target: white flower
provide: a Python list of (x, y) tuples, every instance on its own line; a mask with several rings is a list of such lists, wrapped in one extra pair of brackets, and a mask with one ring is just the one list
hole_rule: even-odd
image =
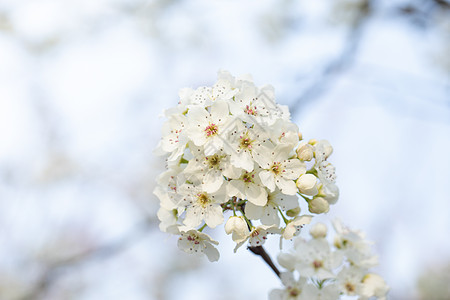
[(307, 242), (298, 238), (295, 246), (297, 257), (296, 271), (297, 269), (303, 277), (316, 277), (320, 280), (336, 277), (332, 271), (342, 263), (342, 254), (338, 252), (331, 252), (328, 242), (324, 239), (313, 239)]
[(298, 179), (296, 183), (297, 186), (300, 192), (301, 193), (310, 196), (314, 196), (318, 193), (317, 182), (317, 177), (312, 174), (302, 174)]
[(360, 295), (361, 295), (360, 300), (364, 300), (374, 296), (381, 300), (385, 300), (387, 294), (389, 290), (389, 287), (381, 276), (376, 274), (370, 273), (365, 275), (362, 281), (362, 289)]
[(239, 247), (240, 248), (248, 239), (249, 248), (250, 247), (254, 247), (261, 246), (264, 244), (267, 239), (267, 235), (270, 234), (279, 233), (280, 231), (278, 227), (277, 226), (273, 226), (259, 225), (261, 226), (253, 227), (252, 229), (245, 239), (238, 242), (234, 250), (235, 253)]
[(286, 195), (281, 193), (277, 188), (275, 191), (268, 194), (268, 198), (267, 203), (263, 206), (254, 205), (252, 202), (248, 202), (245, 207), (245, 213), (248, 218), (254, 220), (261, 220), (262, 225), (279, 225), (280, 219), (278, 209), (285, 211), (299, 207), (298, 200), (297, 196)]
[(333, 149), (330, 143), (326, 140), (322, 140), (314, 144), (315, 151), (314, 152), (316, 160), (320, 162), (324, 161), (332, 154), (333, 150)]
[(339, 272), (336, 278), (337, 284), (342, 292), (347, 295), (352, 296), (359, 295), (362, 290), (362, 280), (365, 274), (364, 270), (356, 267), (350, 266), (351, 267), (346, 267)]
[(365, 268), (370, 268), (376, 266), (378, 263), (378, 257), (372, 254), (371, 247), (370, 247), (372, 243), (366, 240), (363, 233), (355, 230), (352, 230), (344, 226), (340, 221), (336, 220), (333, 224), (337, 234), (335, 235), (334, 242), (335, 247), (343, 251), (349, 262), (354, 265)]
[(232, 239), (234, 242), (239, 243), (247, 239), (247, 238), (250, 233), (248, 226), (246, 222), (242, 216), (233, 216), (228, 219), (228, 220), (225, 225), (225, 231), (228, 235), (232, 233)]
[(292, 146), (281, 144), (273, 148), (268, 152), (261, 154), (261, 160), (259, 163), (264, 170), (260, 172), (259, 176), (262, 182), (269, 190), (273, 192), (276, 186), (280, 189), (282, 193), (289, 195), (295, 195), (297, 192), (297, 188), (294, 181), (301, 175), (306, 172), (306, 168), (305, 164), (296, 158), (289, 159)]
[(193, 151), (198, 154), (194, 158), (190, 160), (184, 171), (188, 179), (201, 181), (203, 191), (210, 193), (216, 192), (222, 185), (225, 181), (224, 176), (229, 177), (235, 177), (240, 175), (241, 170), (233, 166), (230, 162), (230, 157), (222, 151), (220, 151), (215, 154), (206, 157), (202, 151)]
[(240, 92), (235, 95), (234, 101), (230, 103), (230, 110), (233, 115), (239, 118), (243, 121), (252, 125), (269, 126), (273, 125), (277, 119), (282, 118), (282, 111), (276, 103), (274, 95), (273, 88), (269, 86), (265, 86), (259, 89), (252, 82), (244, 81), (240, 87)]
[(304, 225), (308, 224), (311, 222), (312, 216), (308, 215), (301, 215), (303, 216), (298, 216), (294, 219), (289, 222), (286, 226), (282, 233), (282, 237), (285, 239), (291, 239), (295, 236), (296, 236), (300, 233), (301, 229)]
[(216, 101), (211, 106), (209, 111), (200, 106), (195, 106), (189, 109), (187, 116), (189, 120), (189, 125), (187, 129), (188, 137), (193, 141), (196, 146), (204, 146), (204, 151), (206, 156), (212, 155), (222, 149), (224, 145), (225, 134), (223, 131), (227, 128), (227, 124), (230, 120), (229, 112), (227, 103), (223, 101)]
[(329, 204), (335, 204), (337, 201), (339, 197), (339, 189), (337, 185), (333, 183), (331, 183), (324, 185), (320, 185), (319, 190), (319, 192), (320, 196), (327, 200)]
[(163, 207), (160, 207), (160, 208), (157, 213), (157, 216), (160, 221), (159, 227), (161, 231), (166, 232), (168, 232), (174, 234), (178, 234), (177, 222), (178, 218), (178, 211), (175, 209), (170, 209), (170, 210)]
[[(174, 114), (168, 117), (170, 118), (164, 124), (162, 130), (162, 138), (158, 146), (163, 152), (170, 153), (168, 160), (173, 161), (180, 157), (182, 155), (188, 141), (187, 137), (184, 131), (186, 128), (188, 122), (186, 116), (179, 114)], [(156, 151), (161, 151), (157, 149)]]
[(203, 191), (199, 185), (187, 184), (182, 187), (184, 196), (183, 202), (186, 206), (186, 215), (183, 223), (189, 227), (192, 228), (199, 226), (203, 220), (209, 227), (214, 228), (219, 224), (223, 223), (224, 219), (221, 204), (227, 201), (225, 194), (225, 188), (220, 189), (215, 193), (208, 193)]
[(298, 144), (299, 140), (299, 131), (297, 125), (291, 122), (282, 119), (278, 119), (272, 127), (270, 131), (270, 138), (274, 143), (279, 144), (284, 144), (289, 145), (292, 149)]
[(236, 179), (232, 179), (229, 183), (227, 187), (227, 195), (231, 197), (235, 196), (241, 199), (245, 199), (254, 204), (260, 206), (264, 206), (267, 202), (267, 193), (266, 189), (262, 186), (259, 178), (256, 174), (260, 171), (257, 169), (251, 172), (243, 171), (240, 177)]
[(229, 134), (225, 147), (225, 151), (231, 155), (230, 161), (235, 167), (244, 169), (250, 173), (254, 168), (255, 162), (259, 162), (261, 154), (267, 152), (267, 134), (259, 128), (247, 127), (239, 120), (237, 119), (228, 126)]
[(208, 257), (209, 261), (213, 262), (218, 260), (220, 255), (217, 249), (212, 245), (218, 245), (218, 242), (212, 239), (208, 235), (203, 233), (196, 230), (190, 230), (188, 231), (181, 232), (181, 235), (178, 240), (178, 247), (182, 250), (188, 253), (204, 253)]
[(304, 297), (303, 293), (303, 289), (307, 280), (301, 276), (298, 281), (294, 279), (294, 275), (289, 272), (285, 272), (281, 274), (281, 280), (285, 288), (283, 289), (276, 289), (272, 290), (269, 294), (269, 300), (308, 300), (308, 298)]

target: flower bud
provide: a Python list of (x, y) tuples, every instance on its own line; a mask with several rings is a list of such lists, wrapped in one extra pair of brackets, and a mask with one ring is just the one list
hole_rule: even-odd
[(327, 227), (325, 224), (321, 223), (317, 223), (310, 229), (310, 233), (312, 237), (316, 239), (321, 238), (325, 238), (327, 234)]
[(312, 174), (303, 174), (305, 175), (300, 176), (296, 183), (300, 193), (310, 196), (314, 196), (317, 195), (318, 191), (317, 186), (317, 177)]
[(310, 161), (314, 156), (314, 150), (313, 146), (307, 143), (305, 142), (307, 141), (302, 141), (296, 151), (297, 155), (298, 158), (302, 161)]
[(248, 228), (248, 226), (246, 222), (241, 215), (240, 217), (237, 216), (233, 216), (228, 219), (228, 220), (225, 225), (225, 231), (228, 236), (231, 232), (233, 241), (238, 242), (243, 240), (248, 236), (250, 232)]
[(320, 197), (314, 197), (308, 204), (309, 212), (317, 214), (326, 213), (329, 211), (329, 203), (324, 198)]
[(294, 217), (298, 215), (300, 213), (301, 209), (300, 207), (296, 207), (296, 208), (291, 209), (286, 212), (286, 215), (290, 217)]

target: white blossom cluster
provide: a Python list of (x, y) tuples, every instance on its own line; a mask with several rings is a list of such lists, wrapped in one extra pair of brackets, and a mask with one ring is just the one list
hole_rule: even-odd
[(334, 166), (327, 160), (333, 150), (327, 141), (303, 141), (297, 126), (291, 122), (288, 107), (276, 104), (273, 87), (269, 86), (257, 87), (249, 77), (235, 78), (229, 72), (221, 71), (215, 84), (210, 87), (200, 87), (195, 90), (188, 88), (180, 90), (180, 99), (177, 106), (164, 112), (167, 119), (163, 126), (162, 138), (155, 152), (167, 156), (167, 170), (159, 176), (154, 193), (160, 200), (158, 215), (161, 231), (179, 235), (178, 247), (189, 253), (204, 253), (212, 261), (219, 259), (219, 252), (215, 247), (218, 243), (202, 231), (205, 227), (214, 228), (225, 222), (224, 214), (229, 216), (224, 229), (237, 244), (235, 250), (248, 241), (249, 246), (258, 246), (264, 243), (268, 234), (278, 234), (287, 240), (297, 235), (303, 225), (310, 222), (312, 215), (300, 215), (299, 195), (307, 202), (309, 212), (317, 214), (328, 212), (330, 204), (334, 204), (338, 199), (339, 191), (335, 183), (336, 178)]
[(269, 300), (331, 300), (340, 299), (341, 295), (353, 296), (363, 300), (373, 297), (380, 299), (386, 299), (386, 295), (389, 289), (383, 278), (376, 274), (369, 272), (369, 269), (378, 264), (378, 258), (371, 253), (371, 242), (367, 241), (362, 233), (346, 228), (339, 222), (334, 222), (335, 233), (333, 246), (327, 241), (327, 225), (320, 223), (315, 224), (310, 231), (312, 237), (309, 241), (299, 237), (295, 240), (295, 248), (288, 252), (282, 253), (278, 256), (278, 261), (287, 271), (280, 275), (285, 288), (272, 290), (269, 295)]

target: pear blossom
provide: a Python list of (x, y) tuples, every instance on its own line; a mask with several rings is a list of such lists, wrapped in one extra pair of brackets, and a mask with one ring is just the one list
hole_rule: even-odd
[(269, 133), (271, 141), (277, 144), (287, 144), (292, 148), (296, 147), (299, 141), (299, 130), (297, 125), (287, 120), (282, 119), (278, 119), (273, 126), (273, 129)]
[(189, 121), (189, 125), (186, 131), (189, 138), (193, 141), (196, 146), (204, 146), (205, 155), (209, 156), (214, 154), (224, 147), (224, 134), (223, 130), (227, 128), (228, 123), (230, 120), (228, 105), (226, 101), (216, 101), (211, 106), (209, 111), (200, 106), (195, 106), (190, 109), (187, 114)]
[(260, 161), (260, 155), (268, 151), (267, 133), (259, 128), (252, 127), (248, 127), (240, 121), (236, 119), (234, 122), (229, 125), (228, 130), (229, 133), (225, 149), (230, 155), (230, 160), (233, 165), (238, 168), (242, 168), (249, 172), (251, 172), (254, 168), (255, 162)]
[[(311, 215), (299, 215), (301, 211), (298, 194), (305, 198), (314, 213), (318, 211), (319, 198), (331, 204), (337, 200), (338, 192), (335, 182), (334, 168), (327, 160), (333, 149), (324, 141), (302, 142), (298, 127), (291, 121), (288, 107), (277, 103), (273, 87), (269, 85), (257, 87), (249, 75), (236, 78), (226, 71), (220, 71), (216, 82), (211, 86), (202, 86), (195, 89), (187, 88), (180, 90), (178, 104), (163, 113), (167, 119), (162, 128), (162, 137), (154, 153), (166, 156), (166, 171), (159, 176), (153, 193), (159, 200), (160, 207), (157, 214), (162, 231), (180, 236), (179, 247), (190, 253), (204, 252), (210, 260), (218, 260), (217, 243), (201, 232), (206, 228), (215, 229), (228, 218), (223, 230), (236, 242), (235, 250), (247, 242), (251, 246), (263, 245), (269, 234), (277, 234), (286, 239), (291, 239), (300, 233), (300, 229), (311, 221)], [(232, 212), (232, 217), (226, 215)]]
[(230, 181), (227, 187), (227, 192), (228, 196), (233, 197), (237, 197), (242, 199), (246, 199), (250, 202), (256, 205), (260, 206), (264, 206), (268, 200), (267, 196), (267, 192), (260, 180), (258, 174), (260, 170), (256, 169), (251, 172), (243, 171), (239, 178), (233, 179)]
[(207, 156), (201, 151), (194, 151), (198, 153), (194, 158), (189, 161), (184, 171), (188, 179), (201, 181), (203, 191), (210, 193), (216, 192), (226, 181), (223, 176), (235, 178), (241, 174), (241, 170), (233, 166), (230, 162), (230, 157), (222, 151), (219, 151), (215, 154)]
[(370, 274), (366, 274), (362, 280), (362, 289), (360, 299), (363, 300), (369, 299), (371, 297), (376, 297), (381, 300), (386, 300), (386, 295), (389, 291), (389, 287), (381, 276), (373, 273), (368, 273)]
[(299, 234), (304, 225), (308, 224), (311, 222), (312, 216), (308, 215), (301, 215), (303, 216), (298, 216), (289, 222), (286, 226), (282, 233), (282, 237), (285, 239), (291, 239)]
[(378, 265), (378, 257), (372, 254), (370, 247), (372, 243), (366, 240), (364, 235), (361, 231), (352, 230), (344, 226), (339, 220), (335, 220), (333, 225), (337, 233), (334, 239), (334, 246), (344, 252), (348, 259), (351, 264), (362, 267), (369, 268)]
[(301, 239), (296, 240), (297, 261), (296, 268), (303, 276), (310, 277), (316, 277), (320, 280), (336, 277), (332, 271), (342, 263), (342, 254), (336, 251), (332, 252), (327, 241), (324, 239), (313, 239), (307, 242)]
[(303, 289), (306, 283), (306, 279), (302, 277), (299, 278), (299, 280), (295, 280), (294, 275), (289, 272), (282, 272), (281, 275), (281, 280), (285, 288), (283, 289), (276, 289), (272, 290), (269, 294), (269, 300), (307, 300), (303, 293)]
[(220, 204), (226, 201), (225, 192), (225, 188), (223, 188), (214, 193), (208, 193), (202, 190), (200, 185), (187, 184), (182, 186), (185, 197), (182, 201), (186, 207), (186, 215), (184, 220), (184, 224), (192, 228), (200, 225), (203, 220), (209, 227), (214, 228), (223, 222), (224, 218)]
[[(336, 233), (335, 238), (338, 241), (331, 245), (326, 238), (327, 234), (327, 228), (325, 224), (321, 223), (315, 224), (310, 231), (312, 238), (308, 240), (299, 237), (295, 239), (294, 248), (289, 251), (278, 254), (278, 263), (289, 272), (292, 279), (297, 272), (306, 283), (302, 286), (301, 295), (307, 299), (340, 299), (340, 295), (344, 295), (352, 297), (359, 297), (356, 299), (364, 300), (373, 299), (370, 297), (376, 297), (379, 299), (386, 299), (389, 288), (381, 276), (371, 273), (367, 264), (358, 264), (353, 260), (351, 252), (342, 250), (347, 247), (347, 243), (352, 244), (348, 239), (341, 239), (343, 235), (356, 240), (361, 248), (363, 244), (367, 246), (371, 243), (366, 241), (361, 233), (343, 226), (340, 222), (335, 222), (334, 226)], [(283, 293), (276, 292), (279, 296)]]
[(169, 162), (175, 160), (182, 155), (188, 141), (185, 131), (188, 124), (186, 116), (179, 114), (174, 114), (169, 117), (169, 121), (165, 122), (162, 129), (163, 133), (162, 138), (158, 146), (159, 152), (166, 153), (171, 153), (168, 158)]
[(306, 168), (305, 164), (296, 158), (289, 159), (292, 148), (288, 145), (280, 144), (273, 148), (272, 148), (270, 152), (262, 154), (262, 160), (260, 160), (260, 165), (264, 170), (260, 172), (259, 176), (262, 182), (270, 191), (274, 191), (276, 186), (280, 189), (282, 193), (289, 195), (294, 195), (298, 192), (294, 180), (300, 178), (298, 177), (306, 172)]
[(249, 202), (246, 204), (245, 211), (247, 217), (252, 220), (260, 220), (263, 225), (280, 225), (280, 218), (278, 210), (287, 211), (299, 207), (297, 196), (287, 195), (280, 192), (279, 189), (275, 189), (274, 192), (268, 192), (267, 203), (263, 206), (259, 206)]
[(365, 274), (365, 270), (354, 266), (350, 266), (342, 269), (338, 274), (336, 278), (336, 283), (345, 294), (351, 296), (360, 295), (362, 291), (362, 280)]
[(252, 229), (244, 239), (238, 242), (234, 250), (235, 253), (247, 240), (250, 247), (254, 247), (261, 246), (264, 244), (267, 239), (267, 235), (270, 234), (279, 233), (279, 230), (280, 231), (278, 227), (273, 225), (272, 226), (260, 225), (261, 226), (253, 227)]
[(188, 231), (182, 231), (178, 240), (178, 247), (182, 250), (188, 253), (204, 253), (211, 262), (218, 260), (220, 255), (219, 252), (213, 245), (218, 245), (218, 242), (212, 239), (211, 237), (204, 233), (200, 232), (196, 230), (190, 230)]

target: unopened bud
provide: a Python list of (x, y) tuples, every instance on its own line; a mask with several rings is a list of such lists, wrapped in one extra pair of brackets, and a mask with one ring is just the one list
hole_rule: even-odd
[(300, 211), (301, 211), (300, 207), (296, 207), (296, 208), (291, 209), (286, 212), (286, 215), (290, 217), (294, 217), (298, 215), (299, 215)]
[(325, 238), (327, 234), (327, 227), (325, 224), (321, 223), (317, 223), (310, 229), (310, 233), (312, 237), (316, 239), (321, 238)]
[(317, 198), (313, 198), (308, 204), (308, 208), (311, 213), (319, 214), (323, 213), (327, 213), (329, 210), (329, 203), (324, 198), (320, 197), (315, 197)]
[(232, 237), (233, 241), (238, 242), (243, 240), (249, 235), (249, 231), (248, 226), (245, 220), (241, 217), (235, 216), (231, 216), (228, 220), (225, 225), (225, 232), (228, 234), (232, 233)]
[(297, 155), (298, 158), (302, 161), (310, 161), (314, 156), (314, 147), (304, 141), (302, 141), (296, 151)]
[(310, 196), (314, 196), (318, 194), (317, 181), (317, 177), (312, 174), (305, 174), (301, 176), (300, 176), (296, 183), (297, 186), (300, 192), (301, 193)]

